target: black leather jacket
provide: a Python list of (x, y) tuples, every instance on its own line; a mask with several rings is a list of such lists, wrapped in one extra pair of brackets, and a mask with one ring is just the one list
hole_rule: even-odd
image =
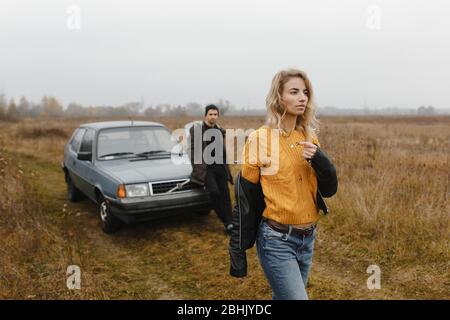
[[(207, 169), (208, 165), (204, 161), (202, 156), (205, 149), (209, 142), (203, 140), (203, 135), (205, 131), (209, 129), (204, 122), (198, 123), (194, 123), (190, 129), (189, 151), (189, 155), (193, 169), (190, 178), (191, 181), (197, 184), (204, 186), (206, 181)], [(226, 138), (226, 130), (222, 128), (216, 124), (214, 128), (219, 130), (222, 134), (223, 138), (223, 151), (225, 163), (224, 162), (225, 170), (227, 175), (227, 179), (232, 185), (233, 183), (232, 176), (228, 165), (226, 162), (227, 157), (225, 144)], [(195, 152), (199, 152), (201, 157), (202, 163), (194, 163)], [(199, 145), (202, 146), (201, 150), (195, 150), (194, 147), (195, 146), (194, 139), (200, 139)], [(198, 133), (202, 133), (196, 137), (195, 134), (195, 126), (198, 126)]]
[[(230, 275), (237, 277), (243, 277), (247, 275), (247, 267), (246, 250), (250, 248), (255, 244), (257, 231), (262, 217), (262, 213), (265, 207), (264, 197), (260, 183), (255, 184), (243, 178), (239, 172), (234, 186), (235, 190), (235, 204), (233, 210), (232, 222), (234, 226), (232, 230), (229, 244), (230, 264)], [(312, 167), (315, 171), (318, 183), (317, 198), (318, 208), (328, 215), (329, 211), (323, 198), (330, 197), (336, 193), (338, 184), (336, 170), (330, 159), (322, 149), (318, 148), (314, 156), (310, 162)]]

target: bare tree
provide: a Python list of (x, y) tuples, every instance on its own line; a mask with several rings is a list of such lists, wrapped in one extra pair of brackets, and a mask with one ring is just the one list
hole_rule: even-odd
[(16, 104), (13, 98), (12, 97), (8, 106), (7, 117), (7, 118), (11, 120), (14, 120), (18, 118), (18, 113)]
[(192, 116), (199, 116), (203, 115), (203, 109), (201, 104), (194, 102), (191, 102), (187, 103), (185, 108), (187, 109), (186, 111), (187, 115)]
[(3, 119), (5, 119), (7, 110), (6, 98), (4, 94), (0, 94), (0, 120)]
[(23, 96), (22, 96), (19, 102), (18, 109), (17, 107), (18, 114), (21, 118), (28, 117), (30, 114), (30, 104), (27, 99)]
[(61, 105), (57, 100), (56, 98), (52, 97), (47, 97), (45, 96), (42, 100), (42, 107), (43, 115), (48, 116), (61, 116), (63, 113), (63, 109)]
[(87, 110), (81, 105), (77, 103), (73, 102), (71, 102), (67, 107), (66, 111), (65, 109), (65, 114), (68, 116), (78, 117), (81, 116), (86, 116), (87, 114)]
[(431, 105), (427, 106), (429, 107), (421, 106), (419, 107), (417, 111), (417, 114), (420, 115), (435, 115), (436, 113), (436, 112), (435, 108)]

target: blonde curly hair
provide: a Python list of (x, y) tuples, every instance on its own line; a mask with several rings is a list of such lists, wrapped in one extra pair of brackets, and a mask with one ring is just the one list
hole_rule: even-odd
[(313, 98), (313, 91), (311, 83), (306, 73), (303, 71), (296, 69), (286, 69), (288, 70), (283, 70), (277, 73), (273, 78), (270, 90), (266, 98), (266, 106), (267, 110), (266, 123), (268, 127), (282, 130), (281, 123), (286, 114), (287, 108), (281, 101), (281, 97), (285, 83), (294, 77), (298, 77), (304, 80), (307, 91), (308, 101), (303, 115), (297, 117), (296, 126), (294, 127), (305, 135), (307, 141), (311, 141), (313, 135), (318, 134), (319, 128), (319, 122), (315, 116), (315, 104)]

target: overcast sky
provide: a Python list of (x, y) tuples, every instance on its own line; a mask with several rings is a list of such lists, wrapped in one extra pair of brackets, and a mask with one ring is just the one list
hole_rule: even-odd
[(37, 103), (45, 95), (53, 95), (65, 105), (73, 101), (88, 105), (118, 105), (143, 98), (146, 104), (183, 104), (194, 101), (204, 104), (223, 98), (240, 107), (263, 107), (272, 77), (281, 68), (296, 67), (306, 71), (312, 81), (319, 107), (329, 106), (359, 108), (365, 105), (372, 108), (390, 107), (411, 108), (430, 104), (438, 108), (450, 108), (450, 0), (387, 0), (383, 1), (347, 0), (316, 0), (312, 1), (290, 0), (153, 0), (149, 1), (73, 0), (1, 0), (0, 8), (0, 92), (16, 99), (23, 95)]

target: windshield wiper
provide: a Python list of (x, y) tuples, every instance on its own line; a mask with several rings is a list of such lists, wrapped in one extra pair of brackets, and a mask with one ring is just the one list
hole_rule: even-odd
[(165, 150), (152, 150), (148, 151), (136, 154), (139, 156), (147, 156), (155, 154), (164, 153), (166, 153), (170, 154), (170, 152)]
[(129, 155), (136, 155), (132, 152), (115, 152), (117, 153), (112, 153), (103, 155), (98, 158), (102, 158), (110, 156), (114, 156)]
[(137, 156), (145, 156), (145, 157), (157, 154), (172, 154), (179, 155), (179, 156), (183, 155), (183, 153), (182, 151), (178, 152), (174, 152), (163, 150), (151, 150), (146, 152), (138, 153)]

